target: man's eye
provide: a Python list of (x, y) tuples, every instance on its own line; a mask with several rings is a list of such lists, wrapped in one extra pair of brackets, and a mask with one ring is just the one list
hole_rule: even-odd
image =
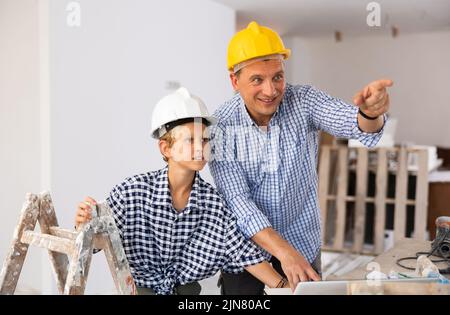
[(280, 81), (283, 80), (283, 76), (282, 75), (278, 75), (274, 77), (275, 82), (276, 81)]
[(211, 139), (206, 137), (202, 139), (203, 144), (204, 143), (208, 143), (210, 140)]
[(260, 78), (255, 78), (251, 81), (254, 83), (257, 83), (258, 84), (262, 82), (262, 79)]

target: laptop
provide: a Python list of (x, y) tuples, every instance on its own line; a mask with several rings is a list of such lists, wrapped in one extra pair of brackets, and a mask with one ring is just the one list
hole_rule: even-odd
[(400, 283), (411, 282), (430, 283), (439, 282), (439, 279), (431, 278), (413, 278), (409, 279), (398, 279), (378, 280), (353, 280), (331, 281), (320, 281), (302, 282), (298, 284), (293, 294), (296, 295), (348, 295), (348, 285), (352, 283), (372, 283), (375, 285), (376, 281), (383, 283), (392, 282), (402, 282)]

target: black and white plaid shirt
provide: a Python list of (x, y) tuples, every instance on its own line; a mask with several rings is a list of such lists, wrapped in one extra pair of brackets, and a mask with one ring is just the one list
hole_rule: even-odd
[(168, 167), (160, 170), (133, 176), (113, 188), (107, 200), (119, 229), (130, 268), (137, 286), (151, 288), (158, 294), (172, 294), (175, 286), (211, 277), (220, 270), (232, 273), (242, 272), (244, 267), (262, 262), (268, 258), (266, 253), (251, 241), (245, 239), (238, 229), (234, 215), (226, 206), (216, 189), (202, 179), (197, 172), (187, 206), (183, 211), (177, 212), (172, 204), (167, 175)]

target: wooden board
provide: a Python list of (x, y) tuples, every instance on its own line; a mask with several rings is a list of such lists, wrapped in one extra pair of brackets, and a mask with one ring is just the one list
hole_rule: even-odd
[(394, 241), (396, 242), (405, 237), (406, 231), (406, 210), (407, 188), (408, 183), (407, 162), (407, 153), (405, 148), (401, 148), (399, 152), (398, 165), (398, 169), (396, 178), (395, 199), (394, 222)]
[[(407, 211), (407, 206), (415, 206), (413, 237), (424, 241), (426, 234), (426, 228), (428, 185), (427, 151), (411, 148), (383, 148), (371, 149), (363, 148), (349, 149), (345, 146), (330, 146), (324, 145), (321, 149), (319, 168), (318, 196), (321, 214), (322, 242), (324, 250), (339, 252), (373, 255), (380, 254), (384, 249), (387, 205), (394, 205), (394, 242), (406, 237)], [(408, 154), (419, 154), (416, 191), (416, 200), (408, 199), (407, 193), (408, 183)], [(365, 230), (367, 215), (366, 207), (368, 203), (373, 203), (375, 207), (374, 226), (372, 234), (373, 244), (364, 244), (367, 234)], [(388, 175), (393, 172), (396, 176), (395, 198), (387, 198)], [(349, 178), (348, 171), (356, 169), (356, 191), (354, 195), (349, 195), (347, 191)], [(376, 189), (374, 197), (368, 197), (368, 177), (369, 171), (376, 173)], [(350, 202), (354, 202), (355, 206), (354, 219), (352, 226), (346, 226), (347, 219), (350, 218), (347, 207)], [(331, 174), (331, 161), (336, 152), (338, 157), (337, 176)], [(397, 156), (395, 173), (391, 170), (393, 160), (387, 158), (393, 154)], [(352, 156), (356, 152), (356, 167), (350, 164), (348, 156)], [(344, 238), (349, 232), (353, 232), (353, 239), (351, 244)], [(369, 153), (371, 160), (376, 153), (376, 168), (369, 164)], [(338, 189), (330, 191), (330, 187), (336, 187)]]
[(319, 200), (319, 204), (321, 212), (321, 223), (322, 239), (322, 243), (326, 242), (325, 241), (325, 229), (326, 225), (325, 224), (327, 220), (327, 206), (328, 186), (330, 162), (330, 146), (325, 146), (321, 148), (319, 168), (319, 175), (318, 173), (319, 179), (318, 188)]
[[(39, 217), (38, 217), (41, 233), (47, 234), (51, 234), (51, 227), (57, 228), (59, 226), (56, 215), (52, 200), (49, 192), (44, 192), (39, 195), (40, 203), (40, 208)], [(63, 293), (64, 285), (66, 281), (67, 275), (67, 269), (69, 261), (67, 256), (63, 253), (56, 251), (49, 250), (48, 253), (52, 268), (53, 273), (57, 281), (57, 286), (60, 293)]]
[(367, 188), (368, 168), (368, 150), (364, 148), (358, 148), (356, 175), (356, 189), (355, 216), (354, 229), (353, 252), (362, 252), (363, 248), (365, 227), (366, 207)]
[(421, 240), (426, 240), (426, 234), (425, 234), (427, 222), (428, 194), (428, 154), (425, 150), (417, 153), (419, 156), (419, 166), (417, 175), (416, 196), (415, 214), (414, 221), (414, 238)]
[(387, 178), (388, 177), (387, 168), (387, 153), (385, 149), (381, 148), (378, 152), (378, 161), (376, 177), (376, 185), (375, 208), (375, 233), (374, 238), (375, 254), (381, 254), (384, 250), (384, 235), (385, 231), (386, 211)]
[(21, 238), (26, 230), (34, 230), (36, 224), (38, 219), (39, 211), (39, 196), (32, 194), (27, 194), (26, 199), (23, 205), (19, 222), (14, 232), (12, 244), (4, 262), (0, 275), (0, 294), (11, 294), (15, 291), (20, 274), (28, 249), (28, 245), (21, 242)]
[(348, 294), (351, 295), (450, 295), (450, 284), (428, 283), (403, 283), (399, 282), (393, 283), (383, 283), (379, 285), (374, 285), (369, 282), (350, 283), (348, 287)]
[(334, 249), (338, 250), (344, 247), (345, 228), (346, 212), (347, 214), (346, 207), (347, 203), (346, 200), (347, 194), (348, 172), (348, 149), (344, 147), (339, 148), (338, 161), (338, 169), (337, 190), (336, 212), (337, 210), (335, 229), (335, 235), (333, 247)]

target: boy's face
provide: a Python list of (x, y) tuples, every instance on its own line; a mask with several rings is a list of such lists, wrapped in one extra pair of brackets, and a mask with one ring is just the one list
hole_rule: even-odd
[(166, 141), (162, 140), (160, 142), (161, 153), (169, 159), (168, 163), (176, 163), (181, 166), (190, 170), (197, 171), (201, 170), (205, 166), (210, 155), (210, 150), (208, 130), (204, 124), (200, 122), (191, 122), (175, 127), (172, 131), (173, 142), (171, 147)]
[(245, 103), (247, 109), (251, 117), (260, 125), (266, 125), (272, 116), (276, 111), (284, 95), (285, 89), (284, 65), (281, 60), (261, 60), (242, 68), (239, 75), (233, 73), (229, 75), (234, 89), (240, 93)]

